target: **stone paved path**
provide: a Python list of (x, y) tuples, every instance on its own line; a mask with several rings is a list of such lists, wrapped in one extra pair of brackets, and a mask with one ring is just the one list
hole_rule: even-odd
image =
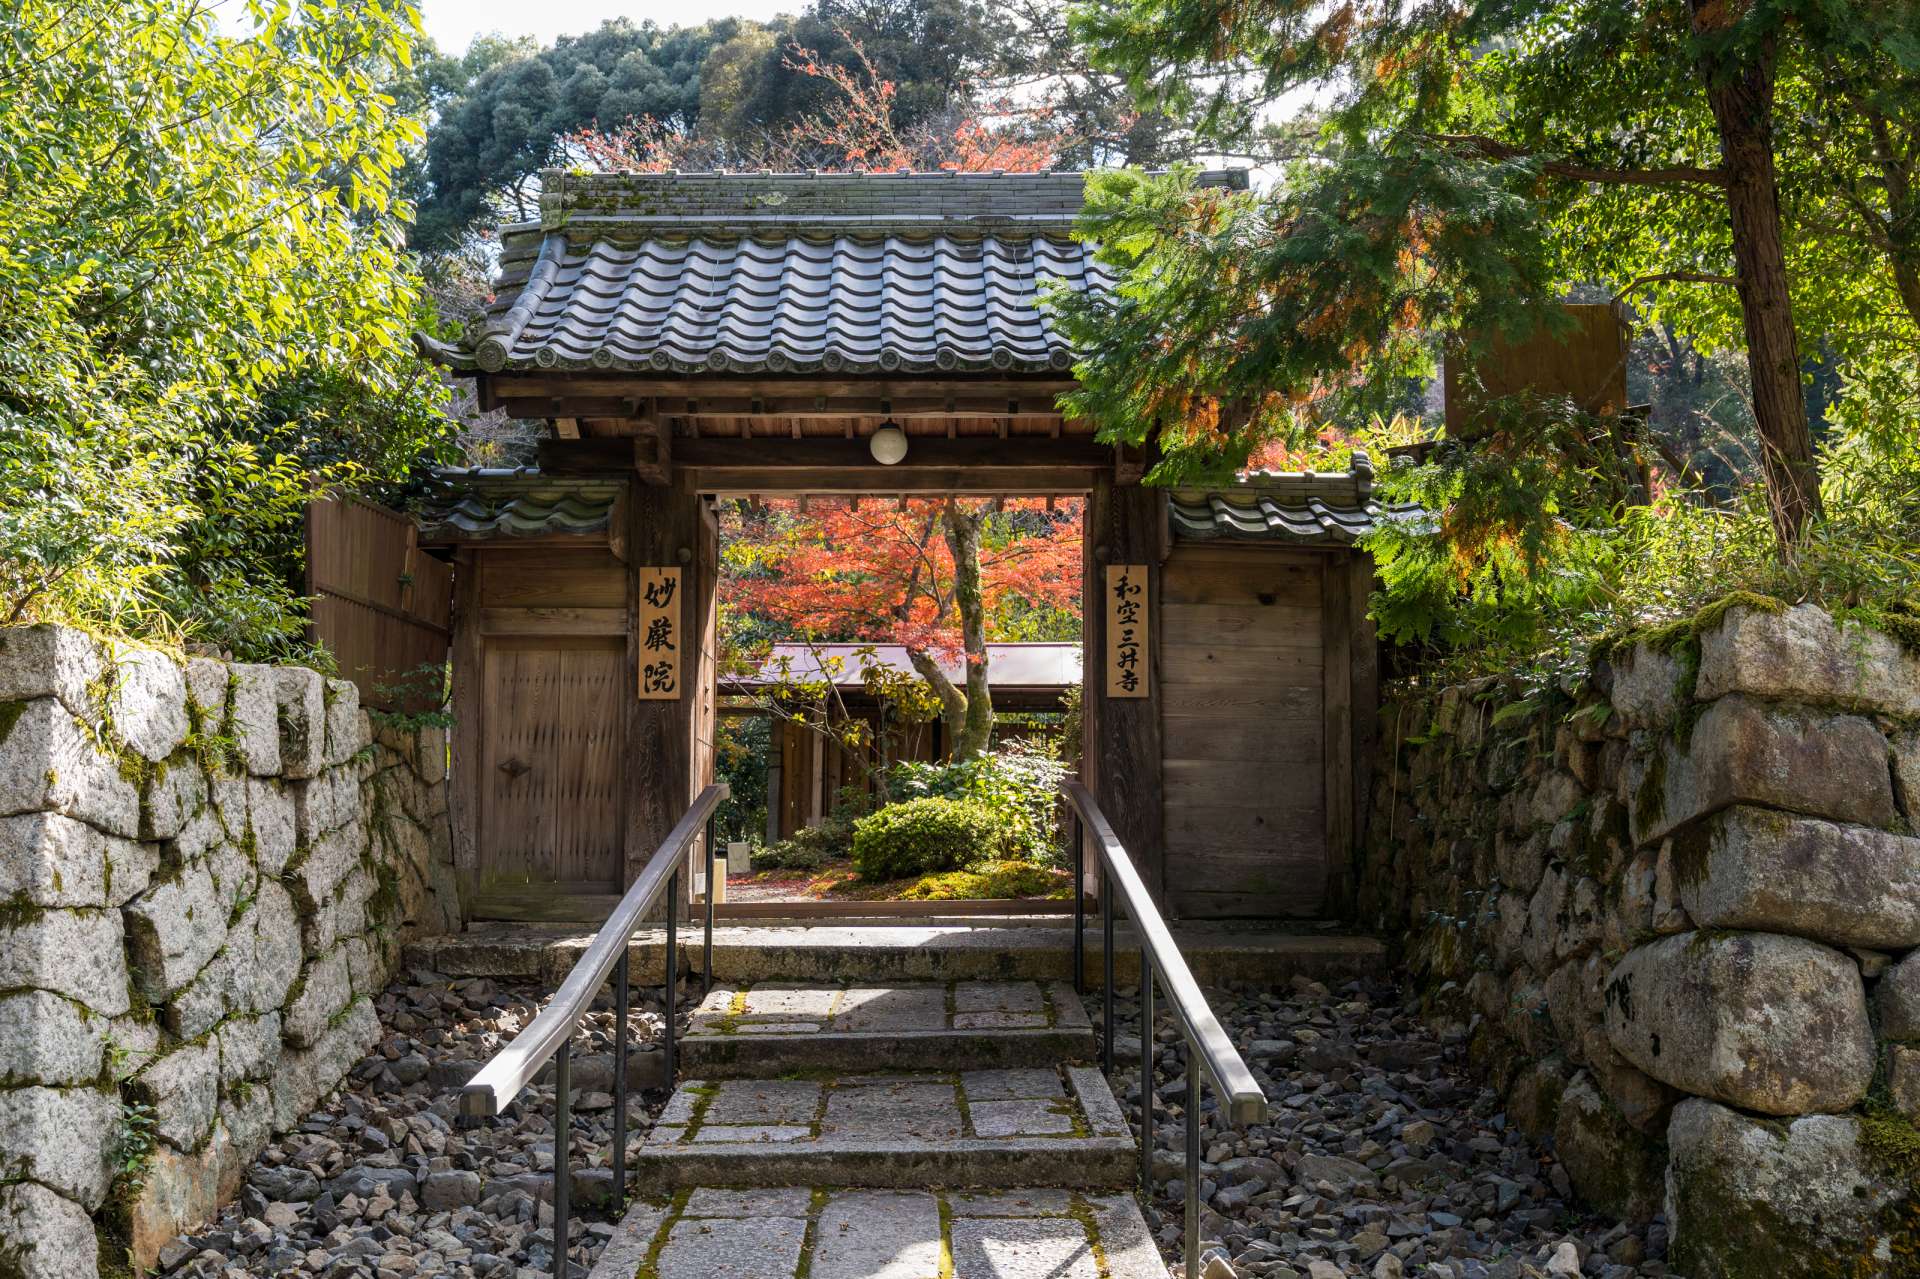
[(642, 1205), (623, 1222), (604, 1254), (597, 1275), (705, 1276), (711, 1279), (937, 1279), (942, 1275), (1043, 1279), (1143, 1279), (1164, 1274), (1156, 1249), (1129, 1194), (1075, 1194), (1065, 1190), (975, 1191), (912, 1191), (792, 1187), (746, 1191), (698, 1189), (664, 1204)]
[(682, 1045), (682, 1061), (689, 1071), (711, 1078), (764, 1075), (806, 1068), (943, 1066), (958, 1069), (1036, 1062), (1090, 1060), (1096, 1048), (1091, 1025), (1082, 1004), (1068, 983), (1028, 981), (959, 981), (901, 985), (764, 983), (716, 986), (698, 1008)]
[(636, 1171), (643, 1197), (622, 1221), (592, 1279), (1161, 1279), (1167, 1272), (1130, 1189), (1137, 1164), (1131, 1131), (1105, 1078), (1088, 1061), (1094, 1047), (1085, 1007), (1064, 982), (961, 982), (878, 985), (764, 983), (715, 989), (694, 1016), (685, 1045), (688, 1061), (719, 1065), (729, 1077), (688, 1079), (679, 1086), (637, 1154)]

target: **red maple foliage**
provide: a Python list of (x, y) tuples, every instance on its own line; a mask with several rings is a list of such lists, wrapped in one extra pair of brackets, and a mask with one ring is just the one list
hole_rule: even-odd
[[(868, 500), (857, 502), (813, 499), (803, 513), (795, 501), (777, 501), (729, 519), (727, 569), (721, 584), (721, 600), (739, 623), (758, 618), (762, 634), (799, 635), (818, 641), (894, 642), (929, 655), (952, 659), (964, 651), (954, 558), (942, 531), (941, 516), (950, 499)], [(1000, 638), (1035, 610), (1077, 611), (1080, 605), (1082, 501), (1064, 499), (1051, 512), (1041, 499), (1009, 499), (997, 515), (986, 500), (951, 499), (962, 510), (985, 517), (980, 555), (981, 602), (989, 638)]]
[(749, 140), (717, 139), (646, 117), (585, 129), (562, 138), (564, 150), (602, 171), (662, 172), (669, 170), (931, 170), (1033, 172), (1051, 168), (1073, 139), (1055, 128), (1053, 108), (1045, 104), (1019, 104), (1008, 98), (973, 104), (945, 120), (903, 130), (895, 124), (896, 85), (881, 76), (858, 41), (847, 37), (856, 64), (851, 67), (823, 60), (817, 52), (794, 43), (788, 48), (787, 65), (803, 74), (825, 80), (839, 90), (845, 100), (837, 110), (811, 115), (784, 129)]

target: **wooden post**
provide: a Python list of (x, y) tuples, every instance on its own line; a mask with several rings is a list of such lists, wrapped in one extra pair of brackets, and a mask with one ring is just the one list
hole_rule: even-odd
[(1352, 746), (1353, 751), (1351, 851), (1344, 864), (1344, 882), (1337, 875), (1330, 887), (1329, 918), (1352, 918), (1356, 909), (1355, 888), (1367, 838), (1375, 755), (1378, 743), (1379, 651), (1376, 630), (1368, 614), (1370, 596), (1374, 585), (1374, 564), (1371, 555), (1355, 551), (1350, 558), (1350, 591)]
[[(699, 497), (682, 478), (667, 486), (632, 484), (627, 514), (627, 759), (624, 854), (626, 883), (630, 885), (692, 800), (703, 757), (697, 746), (704, 707), (711, 708), (711, 668), (705, 657), (713, 641), (713, 574), (704, 550), (708, 532)], [(641, 570), (647, 566), (680, 568), (679, 607), (680, 696), (669, 700), (641, 700), (637, 693), (642, 654), (639, 624)]]
[[(1164, 902), (1164, 799), (1162, 785), (1162, 741), (1159, 670), (1162, 568), (1165, 556), (1164, 492), (1100, 475), (1089, 496), (1085, 532), (1083, 630), (1085, 634), (1083, 778), (1136, 863), (1145, 884), (1157, 899)], [(1108, 649), (1103, 593), (1108, 564), (1146, 564), (1150, 637), (1147, 647), (1147, 697), (1108, 697), (1104, 666)]]
[(1323, 665), (1323, 737), (1325, 846), (1328, 865), (1327, 914), (1335, 915), (1348, 892), (1352, 874), (1354, 815), (1354, 662), (1352, 620), (1353, 576), (1348, 555), (1341, 553), (1321, 557), (1321, 641)]
[(482, 817), (480, 810), (480, 770), (484, 737), (483, 654), (479, 621), (481, 557), (471, 548), (461, 548), (455, 554), (454, 579), (451, 711), (453, 718), (449, 804), (454, 863), (463, 909), (479, 887), (478, 834)]

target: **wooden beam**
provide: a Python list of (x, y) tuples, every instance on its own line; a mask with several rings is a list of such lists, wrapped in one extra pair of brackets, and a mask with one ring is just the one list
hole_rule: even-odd
[(761, 397), (765, 399), (852, 396), (907, 398), (951, 394), (1001, 397), (1058, 394), (1075, 389), (1077, 383), (1069, 376), (1046, 374), (1011, 376), (1003, 373), (974, 376), (947, 373), (920, 376), (856, 377), (789, 376), (785, 377), (691, 376), (668, 377), (612, 374), (520, 373), (477, 374), (480, 385), (489, 394), (520, 399), (583, 396), (612, 397), (669, 397), (668, 411), (690, 398), (725, 396)]
[(834, 397), (811, 395), (774, 397), (740, 396), (704, 396), (696, 398), (692, 407), (668, 415), (683, 419), (761, 417), (808, 419), (837, 419), (851, 417), (944, 419), (948, 417), (1002, 419), (1010, 416), (1059, 417), (1060, 411), (1052, 395), (998, 396), (910, 396), (890, 399), (882, 396)]
[(902, 495), (959, 494), (1041, 498), (1082, 493), (1090, 488), (1097, 473), (1086, 468), (999, 467), (985, 465), (936, 468), (877, 467), (861, 470), (846, 468), (683, 468), (677, 473), (688, 476), (699, 492), (729, 497), (807, 493), (885, 497)]
[(889, 467), (874, 461), (866, 440), (837, 438), (713, 437), (678, 441), (673, 458), (679, 465), (697, 468), (750, 468), (773, 469), (848, 468), (893, 475), (913, 470), (985, 465), (1003, 469), (1033, 468), (1103, 470), (1113, 465), (1114, 449), (1086, 439), (1053, 439), (1039, 436), (1014, 439), (982, 436), (956, 438), (910, 437), (906, 459)]
[(556, 419), (562, 416), (576, 418), (632, 418), (637, 416), (632, 410), (630, 399), (621, 397), (555, 396), (529, 397), (502, 393), (495, 402), (512, 417), (531, 420)]
[(626, 633), (627, 611), (624, 607), (608, 608), (547, 606), (543, 607), (492, 607), (479, 609), (479, 630), (484, 635), (542, 636), (620, 636)]
[[(942, 492), (1045, 496), (1081, 492), (1112, 465), (1113, 449), (1087, 440), (1035, 438), (1005, 441), (995, 438), (913, 439), (906, 462), (887, 467), (873, 460), (864, 441), (826, 438), (796, 440), (772, 438), (704, 437), (675, 441), (671, 458), (675, 472), (689, 475), (696, 491), (734, 495), (805, 492), (871, 495)], [(547, 440), (539, 443), (539, 468), (551, 473), (627, 472), (636, 462), (637, 441), (621, 437), (568, 441)]]

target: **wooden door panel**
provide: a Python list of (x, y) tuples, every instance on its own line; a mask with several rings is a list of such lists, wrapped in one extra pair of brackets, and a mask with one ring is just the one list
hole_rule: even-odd
[(505, 641), (488, 643), (483, 660), (488, 725), (481, 764), (482, 813), (479, 866), (484, 883), (525, 882), (576, 891), (619, 891), (623, 875), (622, 712), (627, 696), (623, 643), (582, 641), (564, 647)]
[(1320, 562), (1243, 554), (1233, 558), (1176, 551), (1164, 569), (1161, 658), (1164, 759), (1166, 879), (1173, 913), (1192, 916), (1316, 916), (1326, 903), (1329, 877), (1326, 830), (1325, 705)]

